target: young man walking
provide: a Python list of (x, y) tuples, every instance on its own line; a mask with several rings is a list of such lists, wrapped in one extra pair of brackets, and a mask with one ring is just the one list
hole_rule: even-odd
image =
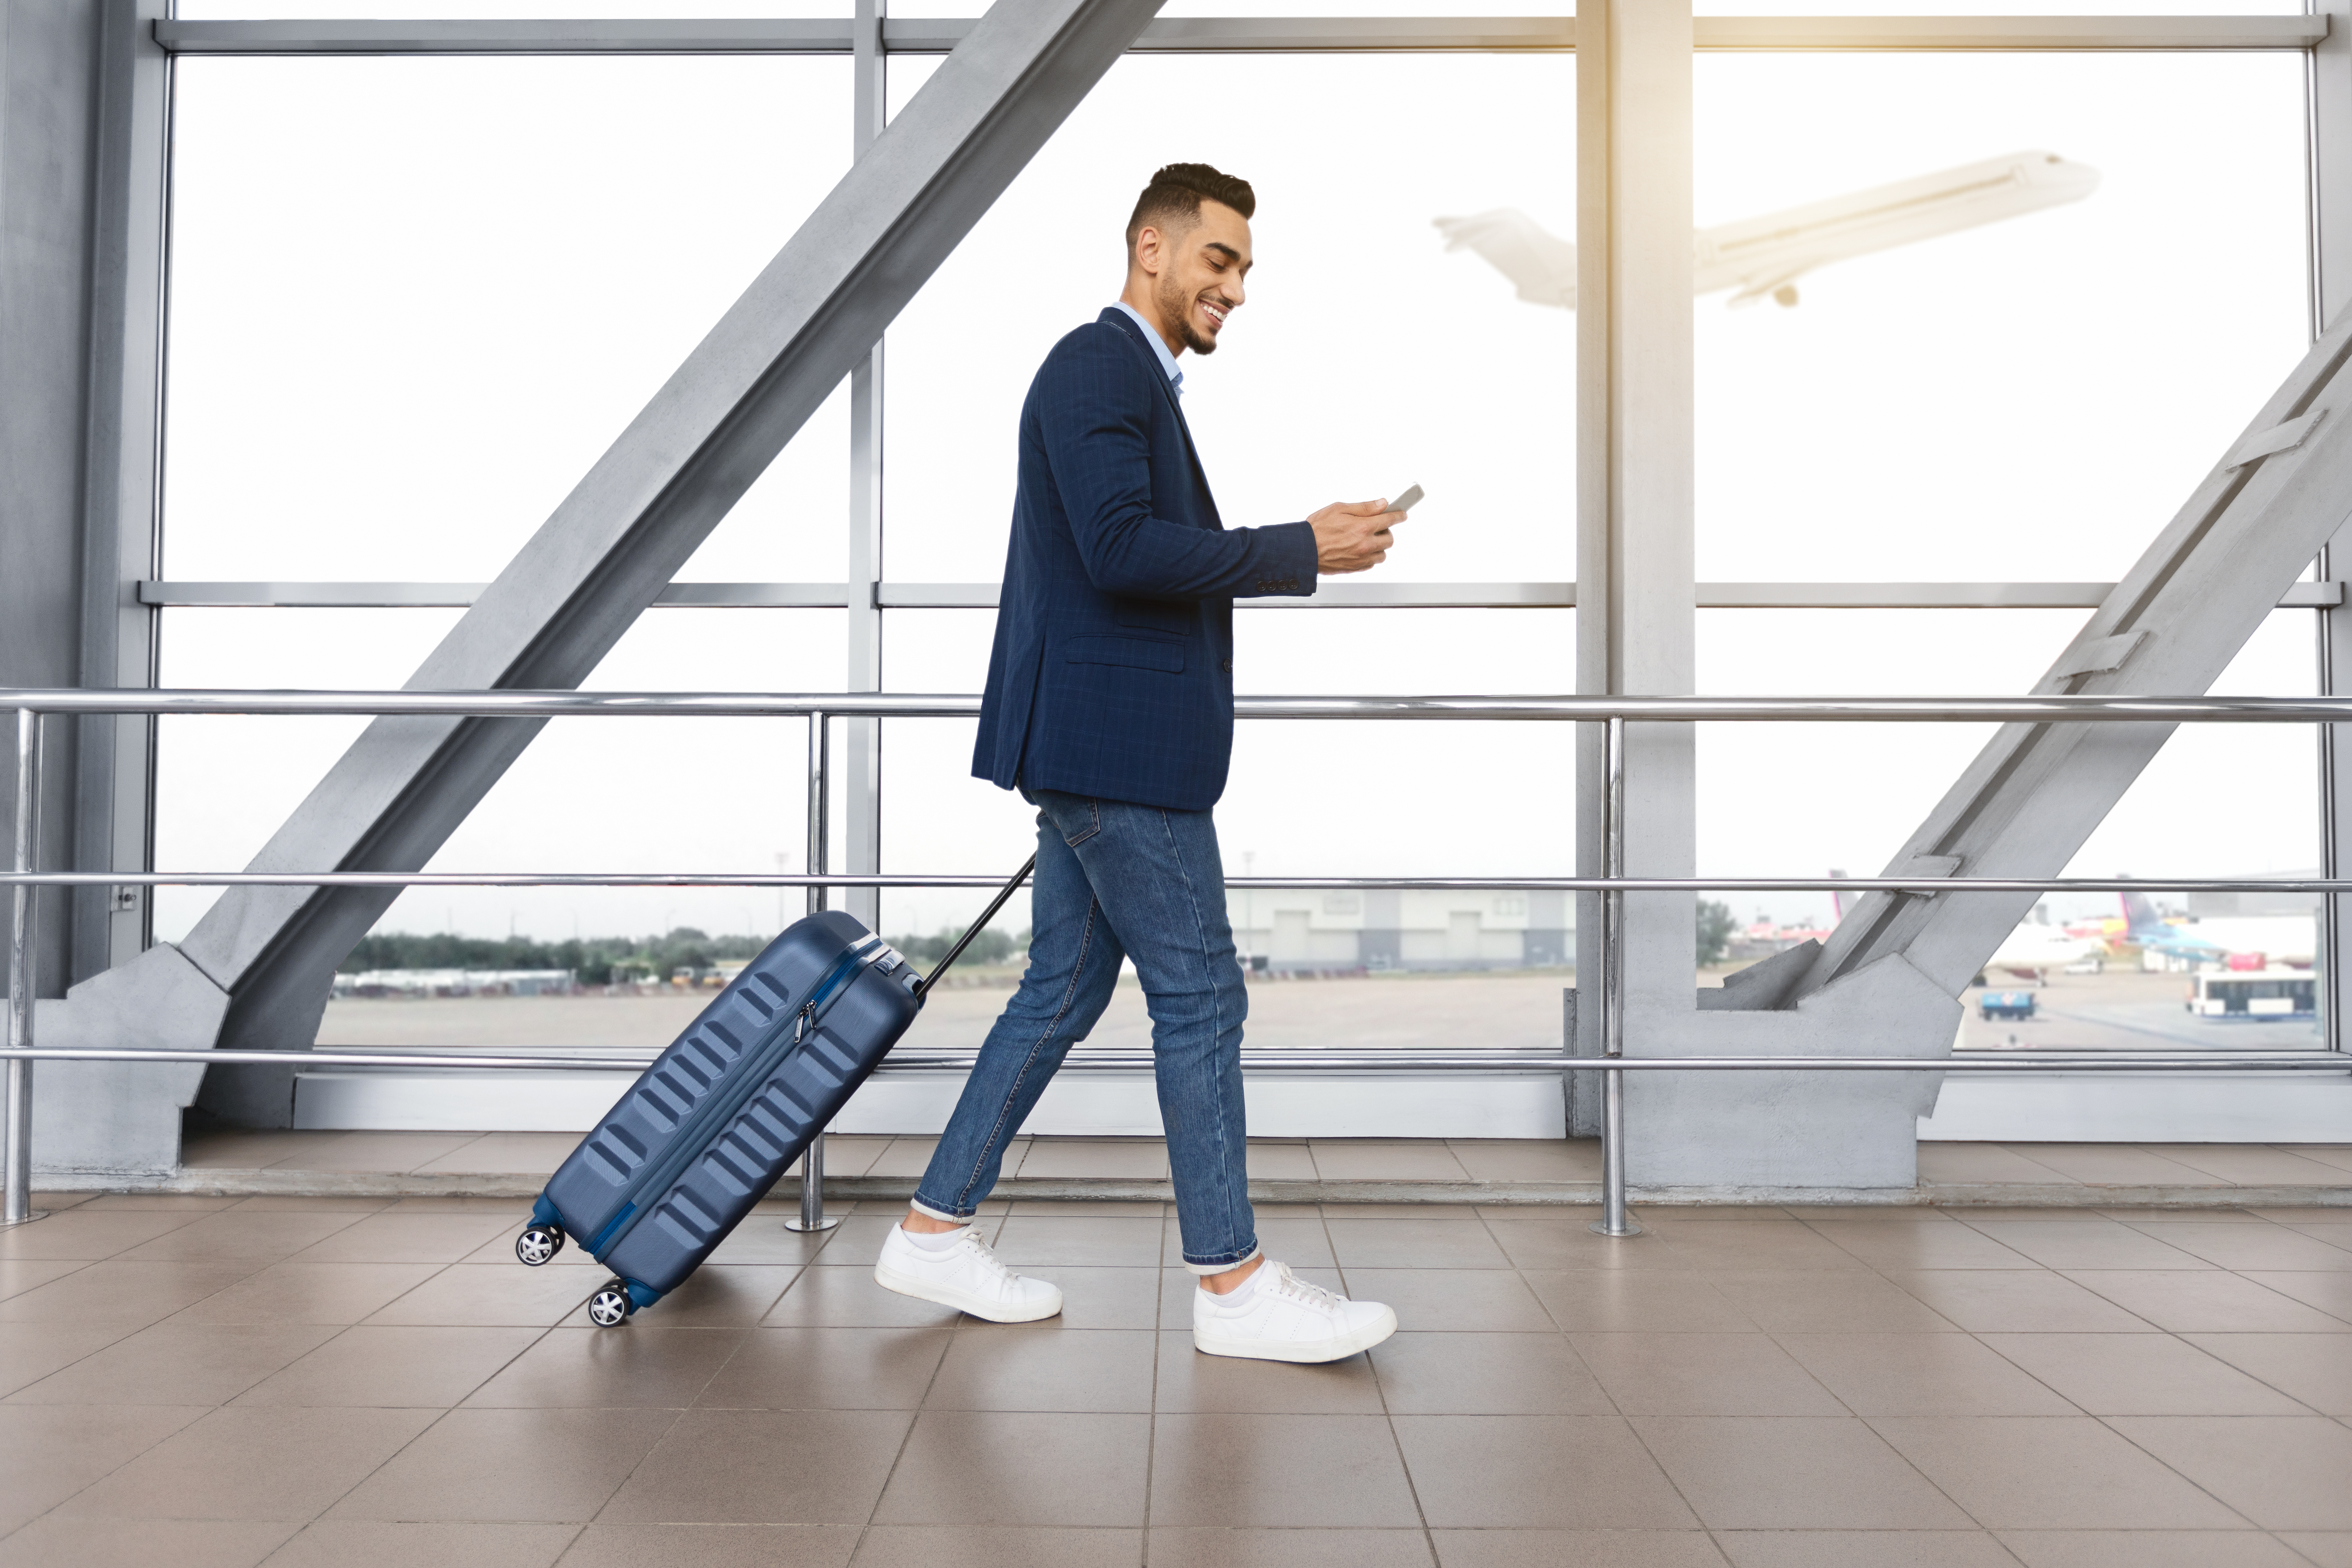
[(1206, 165), (1175, 163), (1155, 173), (1129, 220), (1126, 285), (1118, 302), (1055, 344), (1034, 381), (1022, 413), (1013, 524), (973, 771), (1039, 807), (1029, 968), (985, 1043), (906, 1218), (887, 1238), (875, 1275), (885, 1287), (999, 1322), (1041, 1320), (1061, 1311), (1058, 1288), (1007, 1270), (969, 1223), (998, 1178), (1003, 1152), (1072, 1046), (1087, 1036), (1111, 998), (1123, 957), (1134, 961), (1152, 1020), (1157, 1086), (1187, 1268), (1201, 1279), (1193, 1309), (1195, 1346), (1209, 1353), (1292, 1362), (1336, 1361), (1381, 1342), (1397, 1327), (1388, 1306), (1347, 1300), (1260, 1254), (1248, 1197), (1243, 1085), (1238, 1055), (1247, 1002), (1226, 912), (1223, 876), (1211, 810), (1226, 783), (1233, 730), (1233, 597), (1313, 593), (1318, 574), (1362, 571), (1384, 560), (1399, 514), (1381, 501), (1328, 506), (1304, 521), (1231, 531), (1223, 525), (1180, 408), (1181, 353), (1212, 353), (1252, 267), (1250, 185)]

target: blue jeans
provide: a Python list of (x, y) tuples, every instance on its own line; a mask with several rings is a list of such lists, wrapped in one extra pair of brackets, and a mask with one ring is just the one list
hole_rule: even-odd
[(1012, 1001), (990, 1033), (916, 1194), (915, 1207), (943, 1221), (971, 1218), (999, 1177), (1003, 1152), (1073, 1045), (1086, 1037), (1110, 1001), (1124, 957), (1134, 960), (1153, 1023), (1155, 1072), (1186, 1266), (1198, 1275), (1223, 1272), (1256, 1256), (1257, 1245), (1246, 1185), (1245, 1120), (1239, 1049), (1248, 1004), (1226, 913), (1223, 875), (1211, 813), (1171, 810), (1041, 790), (1024, 790), (1040, 812), (1029, 965)]

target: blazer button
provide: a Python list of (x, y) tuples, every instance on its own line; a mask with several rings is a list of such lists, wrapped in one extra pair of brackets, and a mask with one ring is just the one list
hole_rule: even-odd
[(1230, 659), (1221, 660), (1221, 668), (1223, 673), (1232, 674), (1233, 665)]

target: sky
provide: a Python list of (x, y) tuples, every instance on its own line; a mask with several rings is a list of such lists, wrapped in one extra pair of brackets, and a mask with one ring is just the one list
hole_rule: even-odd
[[(214, 59), (179, 64), (164, 574), (191, 580), (480, 581), (493, 576), (849, 165), (849, 70), (840, 59)], [(1697, 300), (1697, 575), (1703, 580), (2109, 580), (2123, 573), (2302, 353), (2307, 338), (2301, 67), (2295, 56), (1702, 56), (1696, 64), (1696, 223), (1707, 226), (2026, 148), (2053, 151), (2101, 172), (2088, 201), (1821, 270), (1793, 310)], [(1572, 57), (1132, 58), (1118, 65), (908, 309), (887, 339), (886, 575), (902, 583), (989, 583), (1002, 571), (1019, 400), (1045, 350), (1116, 295), (1126, 209), (1160, 162), (1206, 160), (1253, 180), (1260, 197), (1250, 296), (1213, 359), (1186, 359), (1186, 410), (1229, 524), (1289, 521), (1329, 501), (1428, 489), (1381, 578), (1394, 582), (1558, 581), (1573, 577), (1574, 316), (1523, 302), (1475, 256), (1446, 252), (1432, 219), (1514, 205), (1562, 237), (1574, 232)], [(1559, 874), (1572, 869), (1565, 726), (1244, 723), (1219, 822), (1232, 873)], [(553, 723), (433, 863), (436, 868), (772, 870), (801, 858), (805, 732), (797, 721), (571, 721)], [(1715, 726), (1700, 735), (1700, 868), (1717, 875), (1879, 868), (1986, 737), (1966, 727)], [(1724, 694), (1998, 694), (2026, 689), (2081, 623), (2084, 612), (1705, 611), (1698, 617), (1699, 689)], [(1236, 685), (1254, 692), (1551, 692), (1573, 689), (1573, 611), (1254, 611), (1239, 616)], [(2179, 736), (2077, 858), (2081, 874), (2247, 874), (2316, 864), (2314, 742), (2304, 729), (2231, 727)], [(166, 720), (160, 760), (159, 865), (241, 866), (349, 742), (355, 720)], [(457, 610), (172, 610), (164, 616), (163, 679), (173, 685), (398, 686), (457, 618)], [(607, 689), (838, 690), (846, 619), (839, 611), (649, 611), (587, 683)], [(840, 581), (848, 508), (846, 418), (836, 395), (679, 574), (683, 581)], [(1026, 852), (1026, 808), (969, 774), (970, 724), (904, 721), (886, 740), (887, 868), (1008, 872)], [(665, 929), (767, 931), (799, 905), (763, 892), (570, 890), (408, 894), (385, 928), (555, 937)], [(885, 681), (897, 691), (976, 691), (985, 671), (990, 611), (893, 611)], [(2281, 612), (2247, 647), (2218, 689), (2290, 695), (2313, 689), (2312, 616)], [(976, 910), (979, 898), (932, 891), (886, 901), (886, 930), (929, 930)], [(177, 889), (158, 895), (158, 936), (182, 935), (212, 895)], [(893, 63), (893, 104), (920, 89), (935, 61)], [(1793, 894), (1740, 906), (1793, 920), (1827, 909)]]

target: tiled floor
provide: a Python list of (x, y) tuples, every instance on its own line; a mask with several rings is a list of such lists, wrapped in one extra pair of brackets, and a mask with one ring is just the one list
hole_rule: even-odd
[(703, 1565), (1502, 1564), (2182, 1568), (2352, 1565), (2352, 1210), (1655, 1209), (1647, 1237), (1611, 1242), (1560, 1207), (1265, 1207), (1267, 1247), (1313, 1278), (1397, 1306), (1404, 1331), (1369, 1355), (1316, 1369), (1214, 1360), (1192, 1351), (1173, 1216), (1158, 1205), (994, 1204), (984, 1220), (1007, 1258), (1063, 1284), (1066, 1317), (1022, 1328), (982, 1325), (879, 1290), (868, 1268), (896, 1205), (865, 1204), (827, 1237), (798, 1237), (763, 1207), (688, 1287), (618, 1331), (586, 1327), (578, 1304), (603, 1273), (571, 1251), (539, 1271), (510, 1261), (514, 1200), (121, 1197), (83, 1199), (0, 1240), (0, 1564), (517, 1568)]

